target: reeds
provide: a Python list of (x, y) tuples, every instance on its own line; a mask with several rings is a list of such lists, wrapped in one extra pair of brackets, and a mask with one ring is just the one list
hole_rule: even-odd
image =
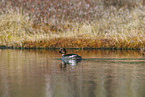
[(8, 0), (0, 3), (1, 7), (0, 12), (0, 46), (12, 47), (27, 48), (56, 48), (60, 47), (75, 48), (96, 48), (129, 49), (127, 48), (136, 49), (142, 47), (145, 43), (145, 12), (144, 1), (138, 0), (131, 1), (117, 0), (113, 0), (109, 2), (106, 0), (48, 0), (18, 0), (12, 1), (14, 0)]

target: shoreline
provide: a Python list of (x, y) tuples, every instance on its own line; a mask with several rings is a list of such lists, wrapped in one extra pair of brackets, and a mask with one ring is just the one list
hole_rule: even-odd
[[(140, 48), (67, 48), (65, 49), (74, 50), (140, 50)], [(26, 49), (30, 50), (28, 49), (35, 50), (56, 50), (61, 48), (43, 48), (37, 47), (39, 48), (33, 47), (29, 48), (31, 47), (10, 47), (0, 46), (0, 49), (21, 49), (28, 50)]]

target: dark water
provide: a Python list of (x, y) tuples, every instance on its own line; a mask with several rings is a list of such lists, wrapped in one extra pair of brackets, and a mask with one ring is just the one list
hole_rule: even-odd
[(69, 50), (68, 52), (76, 53), (82, 56), (83, 60), (77, 63), (74, 61), (70, 61), (70, 64), (64, 64), (60, 59), (59, 61), (60, 56), (57, 50), (0, 50), (0, 97), (145, 97), (145, 57), (141, 55), (139, 51), (123, 51), (117, 50), (119, 51), (103, 50), (104, 51), (98, 50)]

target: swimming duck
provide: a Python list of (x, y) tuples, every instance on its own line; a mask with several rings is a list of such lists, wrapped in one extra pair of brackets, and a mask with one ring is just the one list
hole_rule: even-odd
[(76, 54), (67, 54), (67, 52), (65, 48), (60, 48), (59, 51), (60, 54), (61, 52), (62, 56), (62, 60), (68, 60), (73, 59), (74, 60), (78, 60), (82, 59), (81, 56), (80, 56)]

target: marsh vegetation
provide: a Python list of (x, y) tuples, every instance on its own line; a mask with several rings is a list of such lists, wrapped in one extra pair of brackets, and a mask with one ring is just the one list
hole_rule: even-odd
[(103, 48), (124, 49), (137, 49), (145, 45), (145, 0), (127, 0), (129, 1), (123, 0), (1, 0), (0, 3), (0, 47), (27, 48), (57, 48), (61, 47), (74, 48)]

